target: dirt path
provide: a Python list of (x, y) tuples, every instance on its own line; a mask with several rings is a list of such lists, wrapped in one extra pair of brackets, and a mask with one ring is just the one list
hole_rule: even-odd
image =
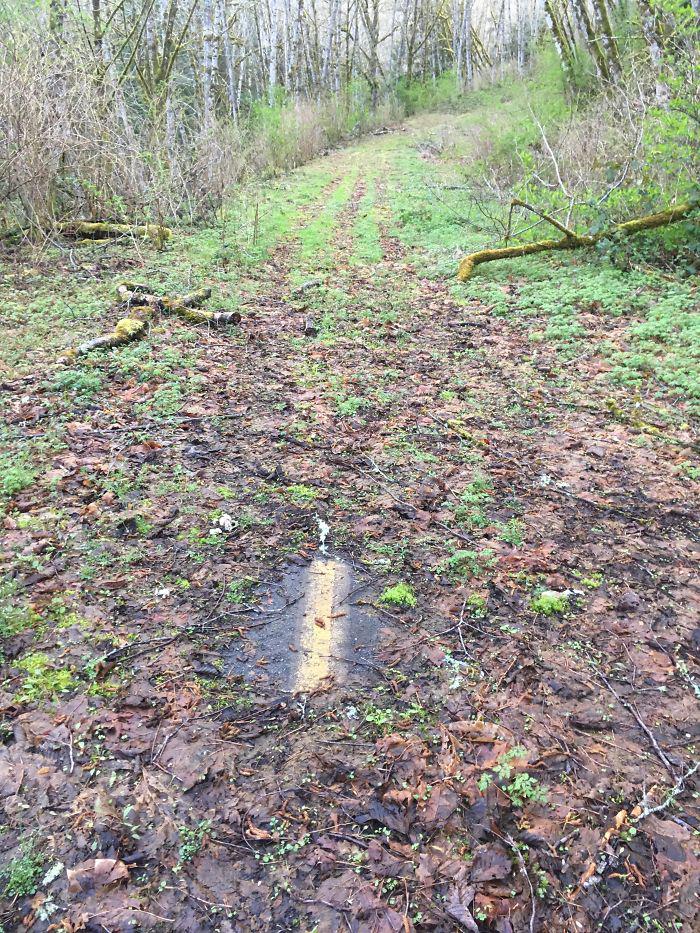
[(538, 930), (691, 930), (697, 919), (697, 773), (685, 779), (697, 756), (698, 486), (683, 465), (692, 461), (692, 423), (683, 412), (655, 427), (651, 406), (678, 404), (661, 388), (649, 404), (601, 377), (609, 368), (600, 348), (610, 334), (594, 308), (582, 305), (590, 339), (573, 356), (531, 335), (551, 325), (543, 312), (494, 314), (494, 299), (517, 311), (522, 279), (484, 279), (483, 296), (461, 292), (399, 230), (417, 159), (432, 170), (423, 124), (333, 155), (317, 168), (326, 174), (262, 265), (210, 280), (226, 294), (236, 288), (244, 318), (239, 332), (199, 334), (195, 353), (168, 328), (154, 330), (152, 357), (137, 349), (95, 365), (110, 377), (88, 396), (53, 383), (12, 392), (8, 421), (40, 443), (54, 418), (62, 439), (34, 484), (15, 492), (6, 514), (3, 556), (7, 575), (5, 719), (0, 777), (8, 827), (0, 840), (10, 878), (2, 916), (5, 929), (121, 929), (259, 931)]

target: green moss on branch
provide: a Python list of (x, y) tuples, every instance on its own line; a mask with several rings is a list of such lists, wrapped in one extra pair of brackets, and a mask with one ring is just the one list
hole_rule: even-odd
[(488, 262), (531, 255), (548, 251), (568, 250), (589, 247), (604, 239), (620, 234), (627, 235), (662, 227), (686, 218), (695, 207), (693, 203), (687, 202), (659, 212), (613, 225), (609, 229), (593, 235), (579, 235), (572, 231), (559, 240), (550, 239), (519, 245), (478, 251), (463, 258), (458, 268), (457, 277), (462, 281), (468, 281), (476, 266)]

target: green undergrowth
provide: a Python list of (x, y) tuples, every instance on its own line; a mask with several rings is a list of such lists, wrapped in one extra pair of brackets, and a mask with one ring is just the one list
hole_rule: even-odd
[[(605, 241), (599, 248), (567, 254), (546, 254), (480, 265), (467, 283), (454, 283), (451, 294), (467, 313), (476, 311), (521, 321), (533, 349), (543, 343), (556, 349), (564, 362), (592, 349), (606, 360), (605, 371), (599, 378), (610, 385), (640, 389), (648, 396), (678, 396), (685, 399), (679, 415), (700, 415), (700, 299), (696, 280), (663, 272), (625, 254), (622, 262)], [(454, 278), (459, 256), (498, 243), (489, 227), (488, 215), (499, 210), (498, 203), (485, 201), (476, 206), (470, 195), (469, 179), (477, 179), (484, 166), (480, 160), (469, 159), (470, 134), (482, 108), (451, 123), (418, 119), (409, 138), (392, 142), (388, 191), (395, 232), (412, 253), (412, 259), (421, 273), (439, 279)], [(504, 133), (499, 146), (525, 145), (534, 118), (522, 104), (527, 85), (511, 88), (504, 105), (506, 115), (511, 104), (520, 115), (515, 126), (505, 126), (506, 118), (500, 113), (489, 122), (490, 134)], [(494, 101), (497, 88), (482, 93), (482, 104)], [(562, 115), (552, 104), (548, 117), (553, 120)]]

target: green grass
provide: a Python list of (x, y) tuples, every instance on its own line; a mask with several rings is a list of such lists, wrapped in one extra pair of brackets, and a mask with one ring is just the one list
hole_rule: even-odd
[[(642, 264), (615, 265), (615, 255), (603, 244), (599, 250), (586, 250), (567, 255), (548, 254), (480, 266), (467, 283), (453, 283), (453, 298), (468, 310), (484, 306), (490, 315), (519, 319), (534, 348), (543, 343), (554, 348), (565, 362), (592, 348), (612, 364), (597, 380), (643, 390), (661, 399), (666, 395), (681, 398), (678, 415), (700, 416), (700, 298), (696, 282), (663, 274)], [(411, 135), (386, 142), (384, 153), (388, 158), (387, 195), (393, 218), (393, 231), (409, 249), (420, 272), (431, 277), (454, 279), (457, 256), (495, 243), (494, 233), (472, 202), (469, 187), (488, 166), (540, 142), (540, 133), (528, 108), (547, 126), (557, 126), (568, 114), (555, 64), (545, 55), (534, 78), (481, 91), (469, 97), (467, 113), (451, 120), (418, 120)], [(483, 209), (505, 216), (505, 208), (486, 199)], [(542, 227), (529, 235), (542, 236)]]
[(313, 488), (303, 484), (293, 484), (287, 487), (286, 492), (289, 498), (296, 504), (301, 506), (309, 504), (315, 501), (319, 495), (319, 490)]
[(41, 617), (30, 607), (19, 602), (16, 597), (16, 586), (10, 581), (0, 583), (0, 638), (6, 639), (25, 631), (38, 628), (41, 624)]
[(376, 263), (380, 261), (383, 255), (377, 218), (376, 205), (376, 178), (371, 174), (367, 180), (367, 189), (359, 205), (353, 228), (353, 248), (351, 260), (354, 264), (362, 265)]
[[(357, 175), (357, 168), (347, 172), (336, 186), (324, 199), (315, 217), (299, 229), (298, 234), (300, 242), (300, 257), (303, 264), (312, 265), (316, 271), (326, 268), (330, 268), (333, 264), (332, 238), (337, 216), (348, 201), (355, 186)], [(299, 281), (303, 280), (303, 276), (299, 276)]]

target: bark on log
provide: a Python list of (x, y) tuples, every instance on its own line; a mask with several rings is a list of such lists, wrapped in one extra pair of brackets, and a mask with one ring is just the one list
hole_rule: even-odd
[(82, 238), (88, 240), (106, 240), (125, 237), (141, 239), (150, 239), (156, 243), (161, 244), (172, 237), (172, 230), (164, 226), (153, 224), (138, 226), (123, 224), (83, 221), (74, 221), (59, 224), (58, 229), (65, 236), (72, 239)]
[(531, 255), (547, 251), (568, 250), (593, 246), (600, 241), (616, 234), (628, 235), (665, 226), (683, 219), (697, 206), (691, 203), (683, 203), (663, 211), (616, 224), (608, 230), (592, 235), (569, 234), (558, 240), (550, 239), (514, 246), (477, 251), (464, 257), (460, 263), (457, 274), (460, 281), (465, 281), (469, 279), (476, 266), (488, 262)]

